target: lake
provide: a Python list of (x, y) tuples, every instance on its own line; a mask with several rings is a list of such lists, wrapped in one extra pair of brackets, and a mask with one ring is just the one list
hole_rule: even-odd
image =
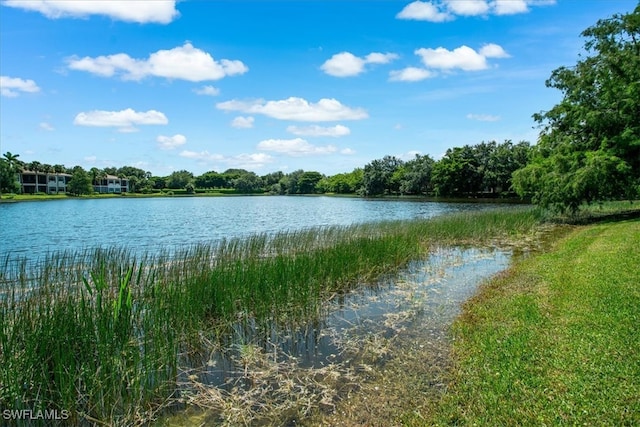
[(122, 198), (118, 199), (78, 199), (0, 204), (0, 257), (24, 257), (33, 261), (53, 251), (113, 246), (127, 247), (135, 252), (155, 252), (178, 247), (259, 233), (271, 233), (320, 226), (345, 225), (386, 220), (425, 218), (461, 211), (487, 209), (495, 204), (430, 202), (414, 200), (367, 199), (319, 196), (237, 196), (227, 197)]

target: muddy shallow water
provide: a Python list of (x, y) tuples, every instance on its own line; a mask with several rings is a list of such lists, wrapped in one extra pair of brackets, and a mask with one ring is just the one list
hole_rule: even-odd
[[(379, 377), (379, 371), (390, 363), (399, 364), (407, 353), (428, 352), (432, 363), (438, 363), (448, 327), (459, 311), (460, 304), (473, 294), (481, 282), (507, 267), (512, 253), (504, 250), (468, 248), (438, 248), (426, 259), (412, 262), (398, 273), (383, 278), (376, 283), (343, 295), (334, 295), (316, 319), (302, 326), (292, 327), (277, 324), (259, 325), (245, 322), (236, 326), (224, 344), (203, 340), (197, 351), (186, 351), (181, 356), (181, 391), (174, 414), (162, 420), (161, 425), (297, 425), (309, 417), (336, 416), (339, 403), (358, 394), (361, 389)], [(438, 387), (438, 380), (426, 378), (426, 382)], [(377, 391), (380, 387), (372, 385), (371, 391)]]

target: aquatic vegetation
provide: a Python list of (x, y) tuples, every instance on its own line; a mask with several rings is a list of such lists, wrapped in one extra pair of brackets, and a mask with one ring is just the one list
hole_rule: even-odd
[[(70, 411), (73, 422), (104, 421), (114, 424), (139, 424), (157, 417), (158, 412), (177, 402), (188, 402), (194, 386), (182, 387), (189, 375), (185, 360), (205, 348), (235, 348), (245, 384), (263, 371), (278, 369), (283, 358), (251, 342), (256, 330), (265, 335), (319, 320), (327, 302), (427, 254), (434, 245), (502, 240), (531, 233), (540, 215), (530, 208), (512, 208), (487, 212), (458, 214), (429, 220), (398, 221), (256, 235), (245, 239), (229, 239), (153, 255), (137, 255), (124, 248), (104, 248), (82, 251), (53, 253), (38, 263), (6, 258), (0, 268), (0, 406), (15, 409), (57, 409)], [(294, 377), (280, 380), (277, 390), (297, 387)], [(250, 368), (267, 357), (270, 361), (254, 371)]]

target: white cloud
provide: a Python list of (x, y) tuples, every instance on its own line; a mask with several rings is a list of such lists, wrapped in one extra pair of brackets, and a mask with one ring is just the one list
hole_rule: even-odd
[(116, 127), (121, 132), (134, 132), (138, 130), (133, 125), (164, 125), (168, 123), (167, 117), (161, 112), (155, 110), (151, 110), (144, 112), (137, 112), (130, 108), (119, 111), (112, 111), (96, 110), (77, 114), (74, 120), (75, 125), (83, 126), (106, 127)]
[(420, 56), (425, 66), (432, 68), (447, 70), (457, 68), (467, 71), (478, 70), (482, 70), (487, 68), (486, 58), (471, 48), (463, 45), (451, 51), (443, 47), (439, 47), (435, 49), (427, 48), (420, 48), (414, 52)]
[(435, 49), (427, 48), (416, 49), (415, 54), (420, 56), (425, 66), (429, 68), (434, 68), (444, 70), (460, 69), (466, 71), (472, 71), (483, 70), (488, 68), (487, 58), (505, 58), (509, 56), (500, 45), (493, 44), (487, 44), (481, 48), (479, 52), (469, 47), (464, 45), (451, 51), (443, 47), (439, 47)]
[(20, 0), (5, 0), (2, 5), (33, 11), (37, 11), (49, 18), (54, 19), (67, 17), (82, 18), (92, 15), (102, 15), (120, 21), (143, 23), (156, 23), (167, 24), (180, 15), (176, 8), (176, 1), (162, 0), (149, 1), (145, 0), (110, 1), (82, 0), (32, 0), (28, 1)]
[(336, 147), (332, 145), (322, 146), (317, 146), (313, 145), (301, 138), (290, 139), (292, 140), (274, 139), (264, 140), (259, 142), (257, 148), (264, 151), (271, 151), (280, 153), (295, 157), (311, 155), (323, 155), (332, 153), (337, 151)]
[(502, 118), (499, 116), (484, 114), (473, 114), (469, 113), (471, 114), (467, 114), (466, 118), (472, 120), (491, 122), (499, 121)]
[(346, 155), (352, 155), (356, 154), (356, 151), (350, 148), (347, 148), (340, 150), (340, 153)]
[(173, 150), (185, 144), (187, 140), (185, 136), (180, 134), (177, 134), (173, 136), (169, 136), (159, 135), (156, 140), (158, 143), (158, 147), (162, 150)]
[(231, 123), (231, 126), (235, 128), (253, 128), (254, 122), (255, 121), (254, 117), (248, 116), (246, 117), (242, 116), (238, 116), (233, 119)]
[(41, 130), (48, 131), (54, 131), (55, 129), (50, 123), (46, 122), (42, 122), (38, 125)]
[(492, 3), (492, 7), (494, 8), (496, 15), (508, 15), (521, 13), (525, 13), (529, 11), (527, 1), (523, 0), (494, 0)]
[(479, 54), (487, 58), (509, 58), (510, 55), (506, 53), (502, 47), (496, 44), (490, 43), (485, 45), (479, 50)]
[(364, 109), (360, 108), (353, 109), (343, 105), (335, 99), (329, 99), (325, 98), (321, 99), (316, 103), (311, 103), (302, 98), (295, 97), (291, 97), (284, 100), (272, 101), (259, 100), (249, 101), (245, 101), (233, 100), (219, 103), (215, 106), (220, 110), (231, 111), (240, 111), (251, 114), (262, 114), (276, 119), (285, 120), (314, 122), (348, 120), (358, 120), (367, 118), (368, 114)]
[(393, 53), (384, 53), (373, 52), (361, 58), (356, 56), (349, 52), (342, 52), (334, 55), (321, 66), (321, 69), (327, 74), (337, 77), (345, 77), (354, 76), (362, 73), (365, 69), (365, 65), (370, 64), (386, 64), (399, 57), (398, 55)]
[(342, 125), (338, 125), (331, 127), (324, 127), (316, 125), (302, 127), (291, 125), (293, 126), (288, 126), (286, 130), (290, 133), (300, 136), (305, 136), (320, 137), (324, 136), (333, 137), (338, 137), (345, 136), (350, 134), (350, 129), (347, 127)]
[(194, 92), (199, 95), (214, 96), (215, 96), (219, 95), (220, 91), (219, 89), (209, 85), (196, 89), (194, 89)]
[(539, 6), (556, 4), (556, 0), (444, 0), (439, 2), (415, 1), (405, 6), (395, 17), (399, 19), (416, 20), (434, 22), (443, 22), (453, 20), (457, 16), (474, 16), (501, 15), (509, 15), (529, 12), (529, 6)]
[(178, 154), (182, 157), (196, 160), (202, 163), (213, 165), (226, 165), (226, 167), (230, 167), (248, 169), (248, 170), (261, 168), (274, 161), (273, 157), (265, 153), (240, 154), (235, 156), (225, 156), (220, 154), (210, 153), (207, 150), (199, 152), (185, 150)]
[(453, 19), (453, 16), (445, 11), (441, 11), (434, 5), (428, 2), (414, 1), (403, 8), (396, 16), (398, 19), (413, 20), (436, 22), (444, 22)]
[(389, 81), (398, 81), (411, 82), (420, 81), (425, 79), (430, 78), (435, 76), (435, 74), (427, 69), (414, 67), (408, 67), (400, 70), (391, 71)]
[(33, 80), (24, 80), (20, 78), (14, 78), (7, 76), (0, 76), (0, 95), (7, 97), (18, 97), (22, 93), (35, 93), (41, 90)]
[(483, 0), (447, 0), (446, 3), (447, 8), (453, 13), (457, 15), (470, 16), (484, 15), (488, 13), (490, 9), (487, 1)]
[(76, 57), (67, 58), (67, 62), (70, 69), (84, 71), (104, 77), (110, 77), (116, 74), (120, 74), (123, 80), (140, 80), (148, 76), (163, 77), (169, 79), (179, 79), (196, 82), (211, 80), (218, 80), (224, 77), (245, 73), (249, 70), (241, 61), (224, 59), (217, 61), (208, 53), (193, 46), (188, 42), (183, 45), (169, 50), (160, 50), (150, 55), (148, 59), (135, 59), (124, 53), (105, 56), (80, 58)]

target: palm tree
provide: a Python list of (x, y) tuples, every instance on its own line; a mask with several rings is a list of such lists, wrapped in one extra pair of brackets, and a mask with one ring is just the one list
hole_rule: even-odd
[(20, 166), (24, 163), (22, 161), (18, 160), (19, 154), (14, 154), (10, 152), (6, 152), (3, 156), (9, 163), (9, 166), (14, 170), (18, 169), (16, 168)]

